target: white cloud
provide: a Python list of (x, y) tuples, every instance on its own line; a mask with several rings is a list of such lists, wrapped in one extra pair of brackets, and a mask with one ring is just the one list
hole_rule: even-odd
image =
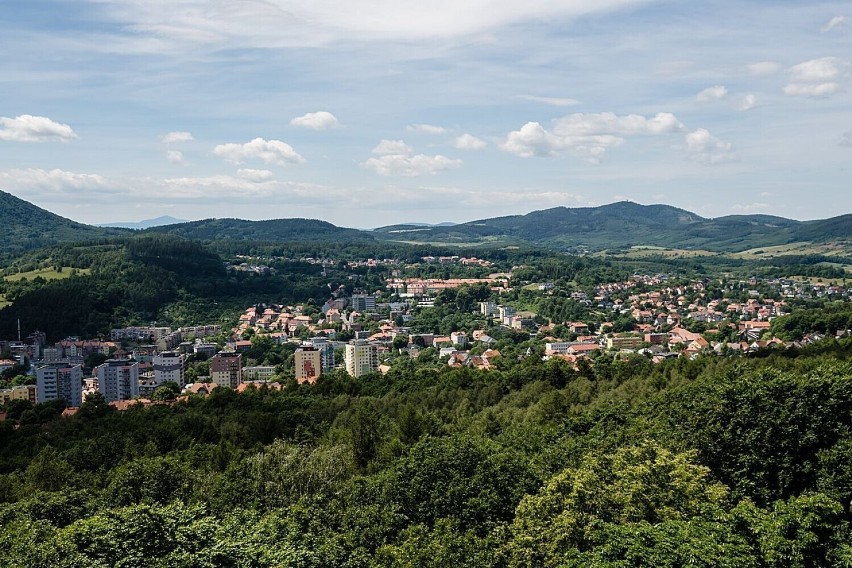
[(781, 65), (779, 63), (772, 61), (761, 61), (748, 64), (746, 67), (749, 73), (753, 75), (760, 76), (770, 75), (776, 73), (781, 69)]
[(166, 154), (166, 158), (170, 163), (179, 164), (185, 164), (184, 154), (180, 151), (174, 150), (169, 150)]
[(559, 107), (573, 106), (581, 103), (577, 100), (572, 98), (546, 97), (527, 95), (521, 95), (516, 98), (537, 102)]
[(823, 82), (840, 78), (848, 64), (844, 61), (835, 57), (825, 57), (806, 61), (794, 66), (790, 70), (790, 77), (792, 82)]
[(732, 145), (722, 141), (715, 137), (707, 129), (700, 128), (687, 134), (685, 138), (687, 151), (690, 153), (693, 159), (701, 163), (710, 165), (731, 161), (737, 159), (732, 150)]
[(843, 133), (839, 141), (839, 145), (845, 147), (852, 147), (852, 131), (848, 131)]
[(230, 162), (239, 164), (248, 159), (258, 159), (266, 163), (283, 165), (288, 164), (300, 164), (305, 163), (305, 159), (300, 155), (288, 144), (279, 140), (266, 140), (262, 138), (256, 138), (249, 142), (244, 144), (229, 143), (216, 146), (213, 150), (213, 154)]
[(789, 95), (819, 97), (827, 96), (837, 93), (842, 89), (841, 82), (847, 77), (849, 66), (848, 62), (835, 57), (824, 57), (803, 62), (790, 68), (789, 73), (790, 81), (783, 89), (784, 93)]
[(14, 169), (0, 173), (0, 180), (2, 186), (10, 189), (42, 194), (65, 194), (80, 195), (88, 193), (116, 193), (118, 190), (111, 186), (104, 177), (96, 174), (87, 174), (71, 172), (58, 169), (49, 170), (39, 169)]
[(457, 136), (453, 142), (453, 146), (458, 149), (465, 150), (480, 150), (486, 147), (487, 143), (483, 140), (467, 133)]
[(442, 127), (428, 124), (411, 124), (406, 127), (406, 131), (411, 132), (427, 134), (432, 135), (436, 135), (445, 134), (447, 131), (447, 129)]
[(160, 197), (179, 199), (205, 198), (223, 196), (268, 196), (275, 193), (279, 186), (274, 182), (260, 182), (224, 175), (216, 175), (218, 176), (170, 178), (161, 180), (149, 180), (148, 185), (151, 192)]
[(290, 125), (316, 130), (323, 130), (332, 128), (336, 128), (340, 126), (338, 119), (331, 113), (326, 111), (320, 111), (316, 112), (308, 113), (302, 116), (294, 118), (290, 121)]
[(836, 82), (827, 82), (818, 84), (792, 83), (787, 85), (783, 88), (783, 92), (788, 95), (795, 96), (823, 97), (832, 95), (840, 91), (840, 85)]
[(743, 111), (747, 111), (752, 109), (756, 107), (758, 103), (757, 98), (754, 94), (745, 94), (737, 97), (735, 101), (735, 106), (736, 110)]
[(619, 146), (624, 143), (625, 137), (636, 135), (660, 135), (684, 130), (684, 126), (672, 113), (659, 113), (650, 119), (639, 115), (618, 116), (613, 113), (606, 112), (594, 114), (578, 113), (569, 115), (554, 121), (552, 131), (549, 131), (536, 122), (528, 122), (519, 130), (510, 132), (501, 148), (522, 157), (551, 156), (568, 151), (594, 162), (599, 161), (607, 149)]
[(362, 167), (372, 170), (383, 176), (396, 176), (413, 177), (425, 175), (434, 175), (442, 171), (461, 167), (463, 163), (461, 160), (453, 159), (440, 155), (431, 156), (422, 154), (413, 154), (413, 149), (402, 141), (382, 140), (372, 151), (379, 156), (371, 158), (362, 163)]
[(839, 15), (841, 16), (836, 16), (830, 19), (821, 29), (822, 32), (827, 32), (836, 28), (841, 27), (847, 27), (852, 26), (852, 18), (845, 16)]
[(179, 2), (152, 2), (148, 0), (98, 0), (107, 15), (135, 32), (141, 44), (155, 41), (164, 48), (188, 44), (225, 44), (235, 47), (283, 47), (324, 45), (351, 40), (381, 41), (386, 40), (416, 41), (439, 38), (481, 37), (506, 26), (555, 18), (563, 20), (637, 6), (637, 0), (560, 1), (544, 0), (474, 0), (461, 9), (455, 0), (436, 0), (426, 3), (416, 0), (364, 0), (360, 2), (279, 0), (260, 2), (211, 2), (207, 0), (183, 0)]
[(710, 87), (703, 90), (696, 95), (696, 101), (700, 103), (707, 103), (719, 101), (725, 99), (729, 93), (725, 86), (718, 85), (716, 86)]
[(399, 154), (410, 154), (414, 149), (401, 140), (392, 140), (382, 139), (376, 147), (373, 148), (372, 153), (380, 155)]
[(46, 117), (27, 115), (20, 115), (14, 118), (0, 117), (0, 141), (31, 142), (40, 142), (57, 141), (66, 142), (78, 137), (69, 125), (58, 123)]
[(174, 132), (170, 132), (162, 136), (161, 142), (165, 144), (169, 144), (186, 142), (194, 140), (193, 136), (190, 132), (182, 131), (176, 131)]
[(264, 182), (274, 180), (274, 173), (268, 170), (252, 169), (239, 169), (237, 173), (240, 178), (255, 182)]

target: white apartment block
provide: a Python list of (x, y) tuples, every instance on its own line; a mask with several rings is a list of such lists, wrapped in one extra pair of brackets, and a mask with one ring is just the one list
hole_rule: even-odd
[(63, 400), (68, 407), (79, 407), (82, 403), (82, 369), (81, 365), (51, 364), (37, 368), (36, 372), (37, 384), (37, 399), (39, 403), (54, 400)]
[(139, 365), (135, 361), (111, 359), (94, 369), (98, 380), (98, 389), (103, 395), (108, 403), (122, 400), (130, 400), (139, 396)]
[(163, 352), (154, 356), (152, 360), (155, 384), (159, 385), (167, 381), (171, 381), (176, 383), (182, 388), (185, 384), (184, 373), (185, 355), (174, 352)]
[(345, 365), (347, 373), (351, 376), (358, 377), (377, 370), (378, 368), (378, 362), (377, 347), (366, 340), (354, 340), (345, 345)]

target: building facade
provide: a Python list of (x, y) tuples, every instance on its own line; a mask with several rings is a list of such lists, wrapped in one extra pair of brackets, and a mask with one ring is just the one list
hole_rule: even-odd
[(154, 382), (159, 385), (167, 381), (171, 381), (176, 383), (182, 388), (185, 384), (184, 370), (185, 362), (185, 356), (175, 352), (163, 352), (156, 355), (152, 358), (152, 363), (154, 375)]
[(315, 347), (306, 345), (297, 349), (294, 354), (294, 371), (296, 380), (300, 384), (307, 382), (314, 383), (320, 376), (323, 369), (322, 362), (322, 353)]
[(39, 403), (55, 400), (63, 400), (68, 407), (79, 407), (82, 403), (82, 369), (81, 365), (51, 364), (37, 368), (36, 372), (37, 384), (37, 399)]
[(354, 377), (358, 377), (368, 373), (375, 372), (378, 368), (378, 362), (377, 347), (366, 340), (353, 340), (346, 345), (345, 350), (345, 364), (347, 373)]
[(94, 369), (98, 380), (98, 389), (103, 395), (107, 402), (113, 402), (123, 400), (130, 400), (139, 396), (139, 364), (134, 361), (118, 359), (111, 359)]
[(212, 382), (221, 387), (226, 387), (236, 389), (242, 381), (242, 354), (234, 352), (221, 352), (212, 357), (210, 361), (210, 369)]

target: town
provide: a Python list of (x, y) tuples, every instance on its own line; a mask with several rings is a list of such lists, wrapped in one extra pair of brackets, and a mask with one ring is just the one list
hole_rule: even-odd
[[(798, 348), (827, 339), (827, 333), (813, 332), (779, 338), (773, 331), (773, 321), (794, 311), (798, 302), (850, 299), (850, 290), (841, 284), (790, 278), (707, 279), (691, 280), (664, 274), (635, 274), (626, 280), (567, 290), (552, 281), (530, 282), (517, 277), (525, 267), (515, 267), (509, 272), (488, 273), (492, 262), (475, 258), (423, 257), (419, 266), (448, 265), (478, 269), (478, 277), (450, 278), (404, 276), (400, 261), (370, 259), (346, 263), (348, 270), (383, 267), (393, 270), (378, 290), (336, 288), (321, 307), (256, 304), (247, 308), (230, 329), (217, 324), (177, 328), (154, 325), (112, 329), (109, 338), (89, 339), (70, 337), (48, 345), (45, 334), (37, 331), (17, 340), (0, 341), (0, 371), (12, 382), (0, 391), (0, 405), (21, 399), (33, 404), (59, 400), (66, 408), (63, 415), (71, 415), (95, 393), (120, 411), (136, 405), (168, 404), (182, 397), (208, 394), (215, 388), (283, 388), (287, 384), (313, 384), (325, 374), (342, 371), (355, 379), (389, 371), (401, 359), (483, 370), (496, 366), (507, 347), (523, 342), (521, 357), (563, 360), (574, 368), (598, 357), (622, 358), (643, 357), (656, 364), (671, 358), (743, 356), (765, 350)], [(570, 319), (525, 309), (529, 304), (546, 305), (557, 298), (561, 307), (570, 306)], [(466, 316), (447, 325), (437, 324), (428, 315), (449, 305), (455, 316)], [(248, 259), (235, 269), (262, 274), (273, 269)], [(333, 260), (307, 258), (299, 261), (330, 267), (341, 263)], [(831, 337), (850, 335), (850, 329), (839, 329)], [(268, 356), (272, 347), (284, 349), (273, 357)]]

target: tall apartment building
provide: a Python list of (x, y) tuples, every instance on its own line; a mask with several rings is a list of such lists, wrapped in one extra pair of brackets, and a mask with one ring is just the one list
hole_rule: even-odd
[(103, 395), (107, 402), (111, 402), (123, 400), (130, 400), (139, 396), (139, 364), (134, 361), (118, 359), (111, 359), (96, 367), (95, 371), (98, 381), (98, 389)]
[(334, 350), (335, 350), (334, 344), (330, 342), (327, 338), (321, 337), (314, 337), (306, 341), (305, 344), (314, 348), (320, 352), (322, 368), (322, 372), (329, 372), (333, 370), (335, 366)]
[(320, 375), (323, 369), (322, 364), (322, 355), (320, 351), (312, 346), (303, 345), (294, 352), (294, 366), (295, 378), (299, 384), (306, 382), (314, 383)]
[(376, 312), (376, 298), (374, 295), (364, 294), (353, 294), (351, 298), (351, 306), (354, 311), (363, 312)]
[(210, 369), (212, 382), (221, 387), (227, 387), (236, 389), (242, 381), (242, 354), (234, 352), (221, 352), (212, 357), (210, 361)]
[(37, 387), (37, 401), (40, 403), (53, 400), (63, 400), (68, 407), (79, 407), (82, 403), (82, 366), (76, 365), (60, 364), (44, 365), (36, 369)]
[(181, 387), (185, 385), (184, 374), (185, 356), (175, 352), (163, 352), (153, 356), (152, 363), (155, 383), (159, 385), (167, 381), (171, 381), (176, 383)]
[(354, 340), (345, 345), (345, 364), (347, 373), (354, 377), (358, 377), (368, 373), (378, 370), (378, 362), (377, 347), (373, 345), (367, 340)]
[(483, 315), (488, 316), (493, 316), (499, 313), (497, 305), (493, 302), (485, 301), (480, 303), (480, 311)]

